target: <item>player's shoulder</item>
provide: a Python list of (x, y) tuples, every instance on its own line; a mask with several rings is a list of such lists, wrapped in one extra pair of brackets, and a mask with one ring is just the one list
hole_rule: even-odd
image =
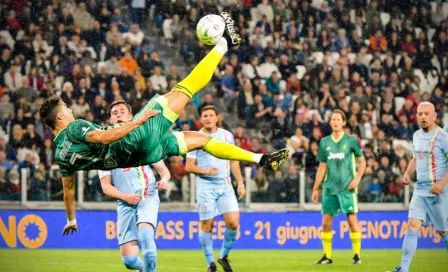
[(448, 131), (446, 131), (446, 130), (439, 127), (438, 126), (438, 130), (441, 136), (443, 136), (440, 138), (445, 139), (447, 139), (448, 135)]
[(331, 135), (329, 135), (324, 137), (320, 140), (320, 144), (326, 144), (330, 141), (332, 140)]
[(218, 128), (218, 132), (220, 132), (224, 134), (225, 136), (229, 138), (233, 138), (234, 137), (232, 133), (231, 132), (227, 130), (222, 128)]
[(358, 138), (357, 137), (353, 135), (345, 134), (346, 138), (347, 141), (354, 142), (358, 142)]

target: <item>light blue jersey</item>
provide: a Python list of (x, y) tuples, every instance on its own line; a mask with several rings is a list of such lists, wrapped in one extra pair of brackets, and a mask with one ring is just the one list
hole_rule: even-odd
[(122, 200), (118, 200), (117, 213), (117, 236), (119, 245), (121, 245), (131, 241), (135, 241), (139, 240), (139, 236), (138, 223), (148, 223), (153, 225), (155, 229), (157, 225), (158, 213), (160, 202), (156, 185), (156, 181), (152, 169), (148, 166), (139, 166), (141, 167), (116, 169), (109, 171), (98, 171), (100, 179), (106, 176), (111, 176), (112, 185), (117, 188), (120, 192), (128, 194), (141, 194), (143, 199), (136, 205), (131, 205)]
[[(202, 150), (195, 150), (187, 154), (187, 158), (192, 158), (196, 159), (196, 163), (198, 167), (205, 169), (212, 167), (218, 168), (219, 172), (216, 176), (210, 176), (204, 175), (198, 176), (197, 180), (197, 184), (198, 188), (206, 187), (210, 187), (216, 189), (223, 188), (231, 186), (230, 171), (230, 161), (217, 158)], [(234, 139), (233, 135), (229, 131), (219, 128), (218, 128), (215, 134), (206, 134), (212, 136), (217, 140), (225, 143), (234, 144)], [(204, 133), (203, 131), (200, 132)]]
[(448, 124), (446, 124), (444, 128), (444, 129), (448, 134)]
[[(446, 173), (448, 169), (448, 133), (438, 126), (437, 128), (427, 133), (426, 133), (421, 129), (415, 132), (413, 138), (413, 156), (416, 160), (417, 183), (416, 188), (416, 193), (419, 195), (433, 195), (429, 192), (433, 183), (440, 181)], [(447, 193), (446, 188), (443, 193)]]
[(151, 168), (148, 166), (139, 166), (141, 167), (129, 168), (122, 168), (116, 169), (109, 171), (99, 171), (99, 177), (107, 175), (112, 175), (112, 182), (113, 186), (117, 188), (121, 192), (129, 194), (142, 194), (143, 196), (154, 195), (157, 191), (156, 185), (155, 183), (156, 181)]
[[(212, 167), (216, 167), (219, 171), (216, 176), (199, 175), (196, 179), (196, 185), (197, 191), (196, 193), (199, 210), (199, 216), (200, 220), (207, 220), (226, 213), (239, 211), (238, 201), (237, 200), (231, 183), (230, 172), (230, 161), (219, 159), (201, 150), (197, 150), (187, 154), (187, 157), (196, 159), (196, 163), (198, 167), (205, 169)], [(230, 132), (220, 128), (218, 128), (215, 134), (209, 134), (219, 141), (231, 144), (234, 144), (234, 137)]]

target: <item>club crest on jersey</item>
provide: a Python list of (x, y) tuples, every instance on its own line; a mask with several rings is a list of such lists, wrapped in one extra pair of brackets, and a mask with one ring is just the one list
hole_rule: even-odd
[(106, 155), (105, 159), (104, 160), (104, 167), (108, 169), (115, 168), (116, 168), (118, 164), (117, 163), (110, 155)]
[(328, 160), (338, 159), (340, 160), (345, 158), (345, 154), (343, 153), (334, 153), (330, 152), (328, 156)]
[(328, 146), (326, 149), (326, 151), (332, 150), (330, 149), (332, 148)]
[(343, 146), (343, 150), (347, 149), (347, 145), (345, 143)]

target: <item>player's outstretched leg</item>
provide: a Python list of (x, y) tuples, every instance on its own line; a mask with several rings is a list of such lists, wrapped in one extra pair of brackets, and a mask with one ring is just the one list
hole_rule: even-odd
[(208, 153), (220, 159), (240, 161), (245, 162), (253, 162), (258, 164), (265, 168), (277, 171), (279, 166), (284, 164), (288, 157), (288, 150), (284, 149), (268, 154), (261, 154), (253, 153), (228, 143), (221, 142), (212, 137), (202, 133), (194, 132), (183, 132), (181, 133), (174, 133), (177, 138), (182, 137), (178, 141), (179, 145), (184, 145), (183, 147), (179, 146), (181, 150), (184, 149), (184, 153), (198, 149), (202, 149)]
[(222, 58), (230, 47), (239, 45), (241, 39), (233, 27), (233, 21), (227, 13), (223, 12), (221, 15), (224, 19), (226, 23), (226, 30), (223, 36), (210, 52), (200, 61), (188, 76), (172, 88), (172, 91), (164, 96), (168, 101), (167, 105), (169, 109), (178, 115), (183, 111), (188, 101), (198, 92), (208, 84)]
[(142, 255), (144, 266), (144, 270), (142, 271), (149, 272), (156, 272), (157, 256), (157, 250), (154, 238), (154, 232), (155, 232), (154, 228), (151, 224), (145, 223), (140, 223), (139, 226), (139, 239), (142, 250)]

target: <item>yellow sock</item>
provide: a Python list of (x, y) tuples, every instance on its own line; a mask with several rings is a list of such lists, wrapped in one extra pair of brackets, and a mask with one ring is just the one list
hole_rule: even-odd
[(331, 232), (322, 232), (322, 241), (324, 253), (325, 254), (327, 258), (332, 259), (332, 243), (333, 233)]
[(212, 137), (209, 137), (203, 148), (203, 150), (216, 157), (221, 159), (232, 160), (247, 162), (256, 162), (254, 156), (255, 154), (240, 148), (234, 145), (222, 142), (219, 141)]
[(172, 88), (173, 91), (181, 92), (185, 94), (190, 98), (208, 84), (212, 77), (215, 71), (223, 56), (215, 47), (200, 61), (188, 76)]
[(358, 255), (360, 258), (361, 242), (361, 233), (359, 232), (351, 232), (350, 234), (351, 242), (352, 240), (353, 253)]

